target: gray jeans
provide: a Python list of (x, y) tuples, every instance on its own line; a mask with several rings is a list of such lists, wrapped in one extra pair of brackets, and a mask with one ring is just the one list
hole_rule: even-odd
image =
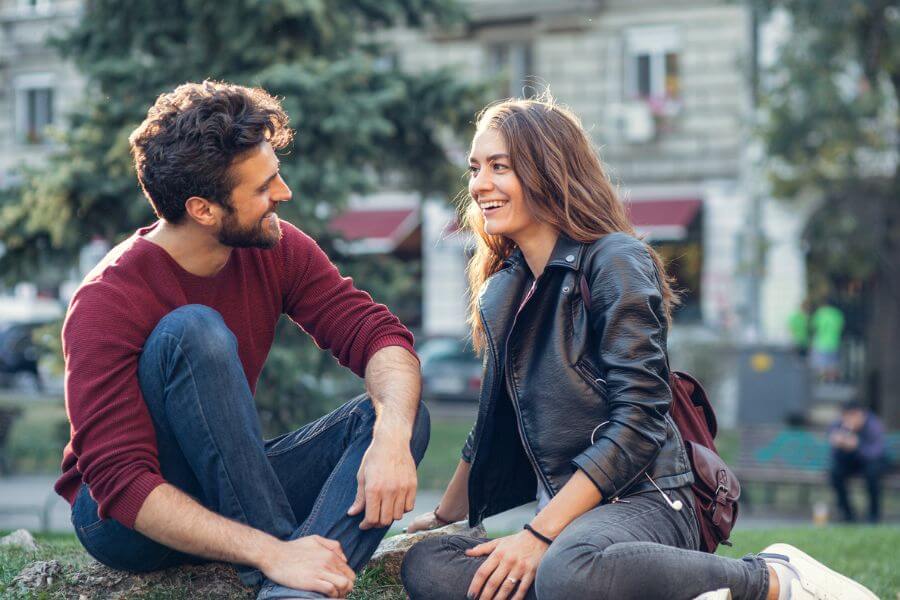
[[(679, 499), (685, 504), (681, 511), (674, 511), (656, 490), (631, 496), (617, 503), (600, 505), (577, 518), (558, 536), (542, 559), (534, 583), (527, 596), (528, 600), (549, 600), (578, 598), (628, 600), (687, 600), (707, 591), (729, 587), (735, 599), (764, 600), (768, 587), (768, 571), (762, 559), (752, 555), (739, 559), (730, 559), (698, 551), (699, 535), (690, 488), (666, 491), (672, 500)], [(485, 540), (456, 536), (447, 536), (426, 540), (412, 547), (403, 562), (401, 576), (411, 600), (464, 600), (472, 578), (486, 557), (468, 557), (463, 552)]]

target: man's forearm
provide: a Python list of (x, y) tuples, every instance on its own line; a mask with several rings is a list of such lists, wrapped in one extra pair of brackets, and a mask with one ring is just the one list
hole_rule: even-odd
[(421, 378), (419, 361), (409, 352), (400, 346), (389, 346), (379, 350), (370, 359), (365, 370), (365, 382), (377, 416), (373, 437), (375, 439), (385, 438), (397, 441), (410, 441), (421, 392)]
[(147, 497), (137, 515), (135, 529), (150, 538), (164, 545), (186, 553), (212, 559), (253, 566), (261, 569), (266, 556), (270, 555), (279, 540), (269, 534), (229, 519), (207, 509), (181, 490), (169, 484), (164, 484), (155, 488)]

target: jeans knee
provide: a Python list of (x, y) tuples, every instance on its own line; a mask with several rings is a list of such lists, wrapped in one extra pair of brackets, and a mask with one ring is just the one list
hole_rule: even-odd
[(420, 401), (418, 407), (417, 414), (414, 423), (411, 441), (411, 452), (417, 464), (421, 461), (425, 454), (430, 440), (430, 428), (431, 428), (429, 411), (424, 403)]
[(422, 598), (431, 598), (435, 588), (435, 567), (439, 567), (441, 561), (439, 560), (443, 545), (441, 537), (434, 537), (422, 541), (412, 546), (407, 552), (401, 564), (400, 576), (403, 586), (411, 600)]
[(158, 338), (168, 335), (177, 339), (183, 351), (190, 352), (195, 360), (216, 359), (227, 355), (227, 351), (237, 352), (236, 338), (224, 321), (220, 313), (208, 306), (196, 304), (182, 306), (165, 315), (158, 323), (148, 340), (145, 350)]
[(534, 584), (535, 592), (539, 600), (559, 600), (571, 598), (600, 598), (597, 594), (600, 590), (591, 590), (586, 587), (588, 573), (584, 561), (576, 560), (575, 548), (569, 547), (563, 548), (551, 546), (542, 559), (536, 574)]

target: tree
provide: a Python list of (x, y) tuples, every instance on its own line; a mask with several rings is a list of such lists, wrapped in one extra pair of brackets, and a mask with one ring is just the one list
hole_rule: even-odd
[(790, 35), (781, 48), (779, 62), (768, 75), (769, 86), (764, 101), (764, 134), (770, 156), (774, 194), (783, 198), (814, 197), (818, 204), (806, 232), (812, 279), (834, 284), (849, 281), (858, 283), (856, 296), (864, 306), (864, 330), (867, 352), (865, 397), (893, 427), (900, 426), (900, 373), (896, 360), (896, 344), (900, 337), (900, 130), (900, 7), (895, 0), (751, 0), (760, 11), (783, 10), (790, 19)]
[[(0, 234), (6, 247), (0, 270), (9, 279), (50, 265), (69, 266), (81, 245), (97, 234), (115, 243), (154, 218), (142, 196), (128, 155), (128, 134), (143, 118), (156, 96), (185, 81), (209, 78), (262, 87), (281, 97), (297, 134), (294, 144), (282, 159), (282, 172), (294, 191), (294, 200), (279, 210), (285, 218), (311, 234), (333, 256), (333, 238), (325, 225), (351, 194), (372, 191), (385, 175), (422, 194), (450, 192), (459, 183), (440, 143), (447, 131), (462, 132), (481, 102), (481, 87), (459, 81), (450, 69), (409, 75), (384, 59), (383, 48), (372, 41), (377, 30), (398, 25), (416, 27), (453, 22), (462, 16), (452, 0), (340, 0), (301, 2), (297, 0), (239, 0), (219, 4), (202, 0), (86, 0), (80, 24), (55, 42), (88, 78), (88, 97), (71, 119), (71, 127), (63, 135), (61, 153), (45, 168), (31, 174), (23, 188), (0, 198)], [(302, 335), (279, 335), (257, 397), (265, 423), (284, 427), (322, 411), (322, 390), (344, 389), (335, 364)], [(391, 305), (408, 295), (418, 265), (405, 270), (387, 257), (378, 259), (388, 276), (360, 282), (377, 300)], [(350, 274), (364, 267), (355, 261), (346, 263)]]

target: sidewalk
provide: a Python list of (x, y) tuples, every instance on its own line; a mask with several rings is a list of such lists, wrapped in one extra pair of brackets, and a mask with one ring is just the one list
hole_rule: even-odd
[[(40, 530), (41, 521), (39, 512), (47, 501), (48, 508), (48, 530), (55, 532), (72, 532), (69, 514), (69, 504), (53, 492), (54, 476), (17, 476), (0, 479), (0, 530), (11, 530), (22, 528), (35, 532)], [(488, 531), (494, 534), (517, 531), (534, 516), (535, 504), (531, 503), (486, 519), (485, 524)], [(809, 519), (775, 517), (741, 516), (736, 529), (743, 530), (779, 527), (795, 527), (812, 526)], [(439, 502), (442, 492), (428, 490), (419, 492), (414, 510), (406, 515), (392, 527), (392, 531), (400, 531), (417, 515), (433, 509)], [(33, 506), (32, 512), (7, 512), (9, 506)]]

